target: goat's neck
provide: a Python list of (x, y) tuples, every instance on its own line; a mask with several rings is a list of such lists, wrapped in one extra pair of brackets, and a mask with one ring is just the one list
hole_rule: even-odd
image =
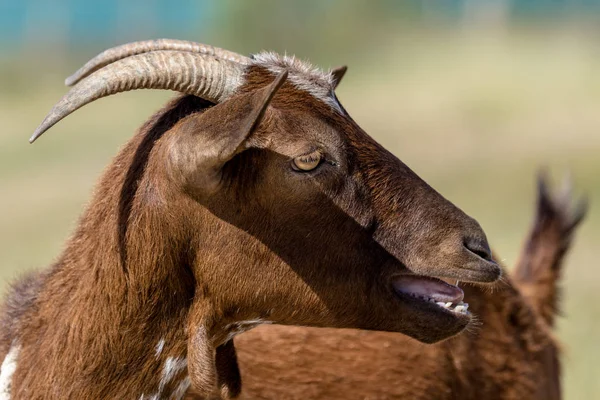
[(187, 319), (194, 293), (194, 280), (188, 265), (185, 237), (175, 222), (169, 220), (166, 208), (172, 206), (159, 181), (150, 181), (132, 158), (132, 148), (125, 148), (106, 172), (89, 207), (81, 219), (78, 228), (51, 272), (46, 277), (28, 317), (22, 321), (21, 335), (14, 339), (20, 349), (18, 367), (13, 380), (13, 397), (23, 396), (26, 390), (28, 397), (44, 396), (54, 392), (58, 398), (134, 398), (170, 396), (177, 398), (190, 386), (187, 374)]
[(174, 215), (173, 210), (187, 210), (190, 199), (171, 192), (164, 173), (164, 162), (159, 157), (163, 135), (183, 116), (205, 106), (197, 97), (188, 96), (173, 102), (152, 118), (118, 155), (103, 176), (92, 200), (58, 262), (44, 277), (26, 318), (20, 318), (18, 333), (12, 340), (19, 349), (18, 367), (12, 378), (12, 398), (141, 398), (181, 398), (190, 383), (186, 361), (196, 356), (188, 353), (188, 345), (202, 336), (199, 321), (212, 321), (206, 342), (196, 343), (197, 355), (201, 350), (212, 357), (194, 364), (201, 370), (206, 367), (204, 377), (190, 370), (193, 380), (205, 378), (211, 380), (203, 392), (228, 397), (239, 391), (239, 376), (232, 341), (221, 343), (219, 338), (228, 337), (227, 328), (221, 326), (209, 310), (196, 310), (202, 303), (195, 296), (195, 281), (191, 268), (195, 260), (190, 239), (195, 232), (187, 232), (182, 214)]

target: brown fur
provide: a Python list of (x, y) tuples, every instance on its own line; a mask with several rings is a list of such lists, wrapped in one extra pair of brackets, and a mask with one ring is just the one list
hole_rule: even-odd
[(572, 211), (570, 207), (570, 181), (566, 180), (561, 192), (553, 198), (549, 194), (544, 175), (541, 175), (538, 184), (538, 199), (536, 219), (525, 247), (515, 270), (515, 280), (519, 287), (530, 300), (534, 308), (544, 319), (547, 324), (553, 327), (555, 318), (559, 310), (559, 288), (556, 283), (561, 277), (561, 263), (565, 254), (569, 247), (574, 231), (585, 215), (588, 204), (584, 201), (579, 202)]
[[(495, 281), (501, 272), (491, 259), (485, 236), (478, 224), (423, 182), (414, 172), (373, 140), (348, 117), (287, 82), (278, 90), (273, 74), (263, 68), (250, 67), (246, 83), (233, 98), (216, 106), (188, 95), (176, 100), (158, 113), (134, 136), (108, 167), (74, 233), (53, 268), (19, 285), (9, 294), (2, 313), (1, 359), (12, 344), (21, 346), (10, 392), (13, 399), (132, 398), (173, 393), (188, 373), (195, 388), (207, 397), (235, 397), (241, 388), (231, 337), (259, 319), (287, 325), (371, 329), (399, 332), (433, 343), (462, 331), (470, 318), (394, 292), (390, 283), (395, 275), (413, 273), (484, 282)], [(291, 159), (319, 147), (329, 159), (312, 173), (296, 173), (290, 167)], [(187, 367), (160, 383), (167, 358), (187, 359)], [(155, 354), (158, 341), (164, 340), (164, 348)]]
[(465, 298), (480, 322), (467, 332), (437, 344), (425, 345), (405, 336), (394, 333), (274, 326), (263, 326), (235, 338), (243, 381), (242, 398), (255, 399), (451, 399), (522, 400), (526, 399), (557, 400), (561, 398), (560, 385), (559, 349), (550, 327), (544, 310), (555, 310), (554, 295), (562, 261), (577, 225), (583, 218), (585, 207), (571, 208), (569, 195), (551, 196), (541, 179), (537, 211), (533, 227), (514, 275), (520, 279), (508, 277), (492, 286), (464, 285)]

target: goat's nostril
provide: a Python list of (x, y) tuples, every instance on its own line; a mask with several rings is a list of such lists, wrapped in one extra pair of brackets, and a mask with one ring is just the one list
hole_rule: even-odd
[(491, 251), (488, 244), (486, 240), (477, 238), (470, 237), (472, 238), (466, 238), (464, 242), (464, 246), (471, 252), (488, 261), (492, 261)]

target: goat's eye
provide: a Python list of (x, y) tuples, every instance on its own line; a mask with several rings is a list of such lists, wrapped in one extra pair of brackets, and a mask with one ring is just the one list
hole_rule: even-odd
[(294, 170), (299, 171), (310, 171), (315, 169), (321, 163), (322, 157), (321, 153), (318, 150), (309, 154), (300, 156), (293, 159), (292, 166)]

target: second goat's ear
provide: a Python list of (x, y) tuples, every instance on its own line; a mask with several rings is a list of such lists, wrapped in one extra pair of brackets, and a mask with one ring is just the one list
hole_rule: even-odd
[(334, 88), (338, 88), (337, 87), (341, 81), (347, 71), (348, 66), (342, 66), (332, 69), (331, 73), (333, 77), (334, 84)]
[(221, 179), (221, 171), (224, 165), (242, 150), (245, 141), (260, 123), (270, 102), (277, 91), (283, 84), (287, 77), (287, 70), (277, 76), (273, 82), (265, 87), (246, 94), (236, 96), (207, 110), (203, 113), (196, 114), (186, 117), (173, 127), (174, 135), (173, 142), (170, 147), (168, 159), (168, 166), (171, 176), (186, 187), (209, 194), (217, 190)]

